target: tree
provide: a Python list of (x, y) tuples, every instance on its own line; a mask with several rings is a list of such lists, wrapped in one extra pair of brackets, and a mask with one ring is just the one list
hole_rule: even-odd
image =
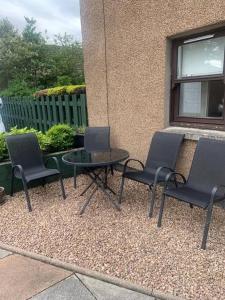
[(45, 43), (45, 39), (43, 37), (41, 32), (37, 32), (36, 25), (36, 20), (35, 20), (32, 18), (25, 17), (26, 24), (24, 29), (22, 33), (23, 40), (29, 43), (40, 44)]
[(16, 29), (7, 19), (0, 19), (0, 91), (7, 89), (15, 94), (18, 87), (18, 93), (22, 93), (23, 89), (26, 94), (30, 91), (41, 89), (53, 86), (60, 82), (67, 82), (71, 84), (80, 84), (84, 82), (83, 59), (82, 47), (80, 43), (74, 41), (73, 37), (65, 33), (64, 35), (55, 35), (55, 44), (51, 45), (47, 43), (47, 38), (42, 35), (42, 33), (37, 31), (35, 19), (25, 17), (26, 23), (21, 35)]

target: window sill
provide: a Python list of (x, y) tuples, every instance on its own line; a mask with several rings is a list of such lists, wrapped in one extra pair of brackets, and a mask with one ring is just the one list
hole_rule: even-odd
[(185, 134), (185, 139), (187, 140), (191, 140), (195, 141), (199, 140), (200, 137), (204, 137), (219, 140), (225, 140), (225, 131), (210, 130), (206, 129), (202, 129), (183, 127), (176, 127), (170, 126), (172, 127), (168, 127), (163, 130), (165, 132), (178, 133)]

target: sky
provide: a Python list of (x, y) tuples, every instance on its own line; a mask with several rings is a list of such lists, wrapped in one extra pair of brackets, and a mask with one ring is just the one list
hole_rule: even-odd
[(72, 35), (77, 41), (81, 41), (80, 13), (79, 0), (0, 0), (0, 18), (4, 18), (7, 17), (14, 25), (17, 28), (21, 31), (25, 24), (24, 16), (31, 18), (32, 17), (37, 20), (37, 27), (38, 31), (45, 32), (45, 29), (47, 29), (47, 36), (49, 37), (50, 43), (53, 39), (55, 34), (61, 33), (62, 34), (67, 33)]

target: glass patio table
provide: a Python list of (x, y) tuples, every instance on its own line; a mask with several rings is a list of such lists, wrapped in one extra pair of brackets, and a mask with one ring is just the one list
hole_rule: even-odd
[(91, 193), (87, 198), (83, 206), (80, 211), (80, 215), (83, 214), (87, 206), (90, 202), (95, 192), (99, 189), (105, 194), (112, 205), (118, 210), (120, 210), (119, 204), (113, 199), (112, 194), (117, 195), (109, 186), (107, 180), (108, 168), (116, 164), (125, 160), (129, 157), (129, 153), (123, 149), (113, 148), (106, 151), (88, 152), (84, 149), (78, 149), (74, 151), (68, 153), (63, 156), (62, 159), (65, 164), (70, 165), (74, 167), (79, 167), (83, 169), (85, 173), (93, 180), (91, 182), (80, 195), (84, 195), (91, 186), (95, 185), (95, 186)]

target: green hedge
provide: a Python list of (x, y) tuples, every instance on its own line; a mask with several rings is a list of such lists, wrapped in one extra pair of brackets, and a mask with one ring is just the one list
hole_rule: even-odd
[(86, 86), (84, 85), (66, 85), (64, 86), (59, 86), (42, 90), (38, 91), (34, 94), (35, 97), (48, 96), (59, 95), (63, 95), (68, 94), (66, 95), (77, 94), (86, 93)]
[(40, 147), (44, 152), (51, 152), (62, 151), (67, 150), (73, 147), (74, 141), (74, 137), (76, 133), (84, 129), (74, 128), (66, 124), (58, 124), (51, 127), (45, 134), (33, 128), (27, 128), (27, 127), (20, 129), (16, 127), (11, 128), (9, 132), (0, 133), (0, 161), (7, 159), (9, 157), (5, 139), (5, 137), (11, 135), (29, 133), (33, 133), (37, 136)]

